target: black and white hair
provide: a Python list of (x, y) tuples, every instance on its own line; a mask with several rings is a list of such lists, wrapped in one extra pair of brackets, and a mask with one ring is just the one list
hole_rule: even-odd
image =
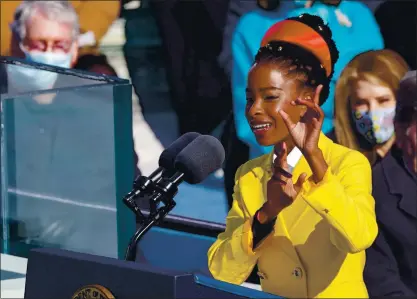
[(36, 1), (26, 0), (21, 3), (16, 10), (14, 16), (14, 20), (11, 25), (11, 29), (21, 41), (26, 37), (26, 26), (28, 21), (36, 14), (41, 14), (49, 20), (57, 21), (62, 24), (66, 24), (72, 27), (72, 36), (75, 41), (78, 38), (80, 30), (78, 15), (69, 1)]

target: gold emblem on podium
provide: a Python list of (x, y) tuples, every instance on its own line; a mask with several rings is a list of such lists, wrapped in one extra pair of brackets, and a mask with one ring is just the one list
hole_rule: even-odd
[(106, 288), (100, 285), (87, 285), (77, 290), (72, 297), (72, 299), (115, 299), (114, 295)]

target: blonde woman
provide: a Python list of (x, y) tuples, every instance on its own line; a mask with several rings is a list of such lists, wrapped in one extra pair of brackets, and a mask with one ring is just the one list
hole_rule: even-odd
[(395, 138), (393, 121), (395, 114), (396, 101), (395, 94), (401, 79), (408, 70), (408, 66), (402, 57), (392, 50), (386, 49), (366, 52), (358, 55), (346, 66), (338, 80), (335, 93), (335, 117), (334, 130), (329, 135), (334, 141), (346, 147), (362, 152), (369, 159), (370, 163), (374, 164), (384, 157), (394, 143)]

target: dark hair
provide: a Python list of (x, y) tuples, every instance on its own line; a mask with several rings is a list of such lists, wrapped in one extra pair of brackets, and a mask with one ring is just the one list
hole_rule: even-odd
[(257, 4), (261, 9), (269, 11), (276, 10), (280, 5), (280, 0), (265, 0), (268, 1), (264, 4), (266, 4), (266, 6), (261, 3), (261, 0), (257, 0)]
[[(339, 4), (340, 4), (342, 0), (320, 0), (321, 3), (329, 6), (339, 6)], [(316, 1), (317, 3), (317, 0), (314, 0), (312, 4), (313, 6)]]
[(0, 56), (0, 95), (3, 94), (7, 93), (7, 82), (8, 78), (7, 77), (6, 62), (7, 61), (3, 60), (3, 56)]
[(397, 100), (396, 109), (395, 120), (400, 123), (410, 124), (413, 120), (417, 120), (417, 91), (416, 74), (416, 70), (414, 70), (406, 73), (406, 74), (400, 82), (399, 87), (397, 93)]
[(308, 14), (303, 14), (297, 17), (288, 18), (287, 20), (294, 20), (302, 23), (312, 28), (321, 36), (328, 46), (331, 58), (331, 73), (327, 77), (326, 71), (317, 57), (309, 51), (295, 44), (282, 41), (272, 41), (260, 48), (255, 58), (255, 63), (264, 62), (272, 62), (288, 69), (287, 76), (300, 81), (310, 87), (315, 88), (322, 83), (323, 87), (320, 97), (320, 105), (323, 104), (329, 95), (330, 82), (334, 72), (334, 66), (339, 57), (339, 52), (332, 38), (332, 33), (330, 29), (323, 21), (320, 17)]

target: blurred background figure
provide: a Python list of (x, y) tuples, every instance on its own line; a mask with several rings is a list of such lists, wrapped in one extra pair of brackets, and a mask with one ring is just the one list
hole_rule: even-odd
[[(16, 9), (13, 20), (10, 24), (11, 39), (10, 44), (10, 56), (18, 58), (22, 58), (32, 62), (40, 63), (65, 68), (72, 68), (78, 61), (79, 48), (78, 39), (80, 35), (79, 19), (73, 7), (69, 2), (61, 1), (23, 1)], [(56, 82), (57, 77), (55, 73), (33, 69), (17, 67), (9, 67), (8, 85), (9, 89), (21, 86), (26, 88), (30, 85), (33, 90), (49, 89), (53, 87), (59, 87), (60, 82)]]
[(407, 73), (401, 82), (398, 90), (395, 120), (396, 143), (382, 161), (373, 168), (373, 194), (376, 204), (376, 213), (379, 229), (379, 233), (372, 247), (367, 250), (367, 260), (364, 277), (370, 297), (401, 296), (415, 298), (417, 294), (417, 274), (416, 261), (417, 237), (416, 230), (417, 204), (416, 200), (417, 188), (417, 93), (416, 70)]
[[(143, 116), (152, 128), (158, 138), (163, 145), (167, 146), (174, 141), (178, 134), (178, 131), (175, 124), (176, 120), (175, 115), (170, 114), (172, 107), (169, 92), (169, 85), (167, 81), (164, 60), (163, 61), (162, 41), (159, 34), (154, 15), (148, 0), (137, 1), (133, 0), (122, 0), (122, 11), (121, 16), (124, 21), (124, 29), (125, 42), (122, 49), (127, 70), (127, 74), (130, 78), (136, 95), (135, 106), (140, 106)], [(162, 124), (163, 123), (173, 123), (168, 126)]]
[[(231, 109), (230, 87), (224, 71), (218, 65), (217, 58), (221, 51), (222, 39), (222, 34), (226, 19), (226, 15), (229, 2), (224, 0), (196, 1), (167, 1), (151, 0), (149, 4), (155, 17), (156, 22), (162, 41), (162, 47), (172, 104), (178, 119), (178, 129), (179, 135), (192, 131), (207, 134), (212, 133), (227, 117)], [(154, 99), (142, 99), (146, 118), (147, 103)]]
[[(116, 0), (109, 1), (1, 1), (0, 5), (1, 17), (1, 55), (22, 57), (24, 53), (19, 45), (23, 43), (27, 48), (53, 52), (57, 50), (67, 53), (71, 52), (72, 62), (69, 66), (83, 70), (111, 75), (117, 74), (107, 61), (106, 57), (98, 51), (98, 44), (112, 23), (119, 16), (120, 2)], [(73, 11), (74, 9), (79, 20), (79, 29), (74, 26), (70, 36), (71, 27), (75, 24)], [(74, 58), (77, 45), (79, 49), (78, 59)], [(79, 30), (80, 36), (74, 36)], [(57, 3), (55, 5), (47, 2)]]
[(276, 14), (284, 16), (288, 13), (288, 11), (297, 7), (296, 1), (265, 0), (254, 0), (250, 1), (244, 0), (230, 0), (225, 27), (223, 33), (223, 40), (221, 53), (218, 58), (219, 64), (225, 71), (230, 81), (233, 67), (232, 45), (231, 41), (237, 24), (242, 16), (254, 10), (260, 9), (268, 11), (272, 14)]
[[(357, 1), (331, 1), (324, 0), (311, 2), (305, 1), (280, 1), (278, 7), (272, 10), (268, 10), (271, 1), (258, 1), (259, 8), (244, 15), (238, 22), (231, 41), (233, 64), (231, 83), (233, 96), (233, 105), (237, 138), (249, 146), (249, 158), (251, 159), (271, 151), (271, 147), (263, 147), (257, 144), (254, 136), (244, 116), (244, 112), (246, 104), (246, 81), (247, 75), (263, 36), (270, 26), (286, 17), (296, 16), (306, 13), (320, 16), (330, 28), (340, 53), (339, 59), (335, 66), (330, 86), (329, 96), (322, 108), (325, 114), (325, 119), (322, 130), (325, 134), (333, 130), (334, 104), (334, 88), (341, 71), (352, 58), (363, 51), (382, 49), (384, 45), (378, 26), (370, 9), (362, 3)], [(230, 200), (234, 173), (239, 165), (245, 162), (242, 156), (227, 155), (229, 159), (236, 159), (236, 163), (226, 160), (226, 165), (231, 165), (225, 169), (225, 181), (227, 193)], [(243, 147), (236, 141), (236, 147)], [(230, 141), (235, 140), (230, 135)]]
[[(7, 27), (11, 34), (10, 47), (10, 56), (18, 58), (23, 58), (29, 61), (65, 68), (73, 68), (80, 67), (80, 62), (88, 56), (89, 66), (84, 70), (116, 76), (116, 73), (110, 65), (106, 62), (103, 64), (99, 63), (91, 57), (102, 57), (96, 59), (104, 59), (105, 55), (86, 54), (80, 58), (82, 51), (79, 46), (83, 43), (83, 36), (80, 32), (80, 28), (79, 17), (71, 2), (63, 1), (24, 1), (15, 9), (13, 21)], [(29, 85), (38, 90), (61, 86), (64, 82), (56, 81), (57, 77), (57, 73), (19, 67), (9, 69), (8, 74), (8, 89), (13, 88), (21, 82), (24, 82), (25, 88)], [(49, 103), (53, 100), (54, 96), (42, 95), (35, 98), (38, 102)], [(138, 165), (138, 158), (136, 152), (134, 152), (135, 165)], [(135, 166), (135, 173), (140, 174), (139, 168)], [(2, 20), (2, 33), (3, 31), (3, 18)], [(18, 1), (10, 1), (16, 4)]]
[[(169, 108), (167, 97), (168, 89), (165, 78), (164, 68), (158, 51), (160, 40), (154, 20), (147, 1), (121, 0), (121, 17), (109, 35), (113, 37), (122, 48), (116, 52), (112, 43), (109, 51), (113, 56), (113, 62), (119, 75), (130, 80), (133, 87), (132, 101), (133, 117), (133, 132), (136, 151), (140, 157), (138, 165), (143, 175), (148, 175), (158, 167), (159, 155), (173, 140), (163, 138), (171, 133), (173, 125), (168, 126), (164, 124), (175, 121), (166, 112)], [(152, 117), (146, 117), (143, 102), (147, 99), (153, 99), (148, 102), (146, 113)], [(161, 127), (165, 129), (166, 135), (158, 134)], [(160, 117), (164, 121), (158, 121)]]
[(416, 39), (417, 33), (416, 34), (417, 1), (397, 1), (389, 0), (379, 5), (374, 13), (384, 39), (386, 48), (393, 50), (400, 54), (407, 62), (411, 69), (416, 69), (416, 55), (417, 51), (416, 44), (417, 43)]
[(350, 62), (343, 71), (337, 83), (335, 97), (335, 129), (329, 135), (334, 141), (346, 147), (360, 151), (367, 156), (371, 164), (379, 162), (389, 151), (395, 140), (393, 119), (395, 114), (396, 100), (395, 95), (401, 79), (408, 70), (407, 64), (399, 54), (391, 50), (385, 50), (371, 51), (359, 55)]
[(26, 58), (32, 61), (56, 66), (65, 68), (69, 68), (74, 66), (78, 59), (78, 40), (80, 32), (78, 16), (70, 3), (62, 1), (48, 2), (25, 1), (17, 8), (14, 14), (14, 19), (10, 26), (12, 34), (10, 52), (10, 56), (21, 58)]
[[(228, 0), (230, 1), (227, 13), (227, 18), (225, 27), (223, 33), (223, 39), (222, 50), (218, 59), (220, 65), (225, 71), (229, 78), (231, 78), (233, 63), (231, 44), (232, 36), (239, 20), (242, 16), (251, 11), (261, 8), (272, 13), (284, 14), (288, 11), (297, 7), (304, 7), (306, 8), (311, 7), (314, 1), (310, 0), (292, 0), (288, 1), (274, 0)], [(385, 0), (368, 0), (366, 1), (361, 1), (369, 7), (373, 12)], [(337, 3), (340, 0), (336, 0), (333, 2)]]
[(397, 94), (398, 100), (395, 119), (394, 119), (396, 139), (396, 144), (402, 152), (404, 162), (409, 172), (415, 176), (417, 173), (417, 117), (417, 103), (416, 70), (407, 73), (400, 83), (400, 87)]

